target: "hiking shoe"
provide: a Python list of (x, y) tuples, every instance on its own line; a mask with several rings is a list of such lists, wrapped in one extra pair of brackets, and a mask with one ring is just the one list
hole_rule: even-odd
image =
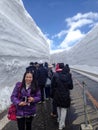
[(57, 117), (57, 115), (52, 113), (50, 115), (53, 117)]
[(41, 104), (42, 102), (43, 101), (39, 101), (38, 104)]
[(45, 101), (42, 101), (42, 103), (45, 103)]
[(65, 129), (65, 125), (61, 126), (63, 127), (59, 127), (59, 130), (63, 130), (64, 127)]

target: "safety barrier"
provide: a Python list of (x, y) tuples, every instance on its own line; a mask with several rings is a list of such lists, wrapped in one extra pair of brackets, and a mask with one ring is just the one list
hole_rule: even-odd
[(87, 86), (85, 82), (83, 80), (82, 84), (83, 88), (83, 94), (84, 108), (84, 120), (85, 124), (81, 124), (81, 130), (93, 130), (93, 128), (91, 124), (89, 118), (88, 120), (87, 109), (87, 105), (86, 92), (86, 86)]

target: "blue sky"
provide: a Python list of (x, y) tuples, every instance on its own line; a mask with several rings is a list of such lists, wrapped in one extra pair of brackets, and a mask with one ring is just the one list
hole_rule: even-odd
[(80, 40), (85, 37), (85, 36), (92, 28), (98, 24), (98, 0), (23, 0), (24, 5), (27, 11), (31, 16), (44, 34), (46, 35), (47, 39), (47, 40), (50, 44), (51, 53), (54, 52), (66, 49), (67, 50), (77, 43), (79, 43)]

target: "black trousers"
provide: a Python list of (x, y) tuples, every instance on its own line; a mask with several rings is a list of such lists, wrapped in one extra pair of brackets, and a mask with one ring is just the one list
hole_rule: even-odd
[(54, 110), (52, 110), (54, 115), (57, 115), (57, 106), (53, 98), (52, 105), (52, 109)]
[(32, 116), (30, 117), (17, 118), (17, 120), (18, 130), (31, 130), (32, 126), (32, 122), (33, 118)]
[(40, 85), (39, 88), (40, 86), (41, 98), (42, 103), (44, 100), (44, 91), (45, 85)]

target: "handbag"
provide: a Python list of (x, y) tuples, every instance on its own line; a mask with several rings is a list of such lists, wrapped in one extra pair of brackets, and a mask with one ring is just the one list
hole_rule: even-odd
[[(16, 121), (17, 120), (16, 115), (16, 105), (12, 104), (11, 104), (8, 109), (8, 113), (7, 117), (9, 120)], [(20, 97), (20, 93), (21, 85), (20, 83), (18, 87), (19, 87), (18, 99)]]
[(12, 103), (8, 109), (8, 114), (7, 118), (10, 120), (12, 120), (16, 121), (16, 106), (13, 104)]

